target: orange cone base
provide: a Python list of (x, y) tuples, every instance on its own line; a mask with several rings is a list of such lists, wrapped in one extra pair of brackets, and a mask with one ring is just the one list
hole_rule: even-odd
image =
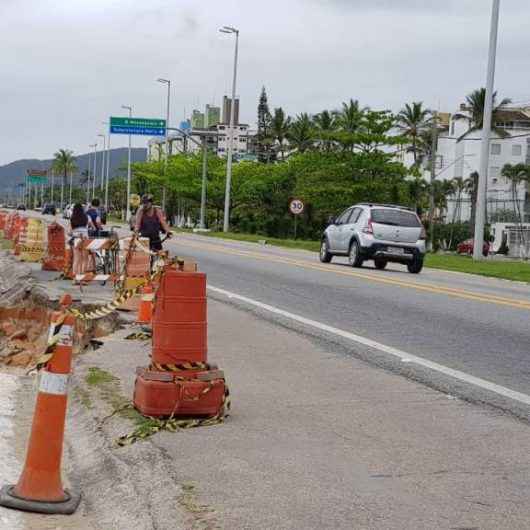
[(50, 514), (60, 514), (69, 515), (75, 512), (81, 500), (81, 494), (72, 492), (68, 490), (64, 490), (66, 498), (64, 501), (53, 502), (32, 500), (19, 497), (14, 494), (14, 485), (6, 485), (0, 489), (0, 506), (19, 510), (27, 512)]

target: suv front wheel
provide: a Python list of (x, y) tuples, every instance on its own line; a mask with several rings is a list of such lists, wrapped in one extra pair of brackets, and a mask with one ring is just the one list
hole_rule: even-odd
[(332, 255), (329, 251), (329, 247), (328, 242), (326, 238), (325, 237), (322, 241), (319, 256), (320, 261), (323, 263), (327, 263), (331, 262), (333, 256)]
[(348, 256), (349, 262), (352, 267), (362, 267), (363, 261), (360, 250), (360, 246), (356, 240), (353, 240), (350, 245), (349, 255)]

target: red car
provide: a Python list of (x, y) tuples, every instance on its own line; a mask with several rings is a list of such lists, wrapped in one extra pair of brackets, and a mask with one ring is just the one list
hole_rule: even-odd
[[(473, 254), (474, 240), (472, 239), (467, 239), (457, 245), (457, 253), (462, 254), (466, 254), (471, 255)], [(488, 256), (490, 249), (490, 243), (484, 240), (483, 249), (483, 255)]]

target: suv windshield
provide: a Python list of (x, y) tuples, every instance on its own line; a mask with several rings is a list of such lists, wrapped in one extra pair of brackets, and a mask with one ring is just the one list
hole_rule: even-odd
[(371, 209), (371, 218), (373, 223), (407, 227), (420, 227), (421, 225), (417, 217), (414, 213), (402, 210), (386, 209)]

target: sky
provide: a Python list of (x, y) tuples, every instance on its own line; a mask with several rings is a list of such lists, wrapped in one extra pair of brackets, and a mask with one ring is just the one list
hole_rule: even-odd
[[(0, 0), (0, 165), (22, 158), (50, 158), (58, 148), (67, 148), (82, 155), (108, 129), (103, 123), (108, 117), (125, 115), (120, 105), (132, 105), (136, 117), (165, 117), (166, 87), (155, 81), (160, 77), (172, 79), (170, 122), (175, 124), (206, 104), (220, 104), (223, 95), (231, 91), (234, 37), (217, 31), (222, 25), (231, 25), (241, 30), (237, 93), (241, 99), (241, 120), (255, 127), (258, 98), (262, 86), (266, 86), (270, 108), (281, 107), (290, 115), (339, 108), (342, 102), (352, 98), (374, 108), (398, 111), (407, 102), (422, 101), (430, 108), (453, 112), (471, 90), (485, 85), (491, 0), (95, 0)], [(530, 5), (528, 0), (501, 0), (496, 86), (500, 96), (530, 105), (530, 69), (528, 64)], [(112, 146), (126, 146), (128, 137), (112, 135)], [(136, 137), (133, 146), (146, 147), (147, 137)]]

